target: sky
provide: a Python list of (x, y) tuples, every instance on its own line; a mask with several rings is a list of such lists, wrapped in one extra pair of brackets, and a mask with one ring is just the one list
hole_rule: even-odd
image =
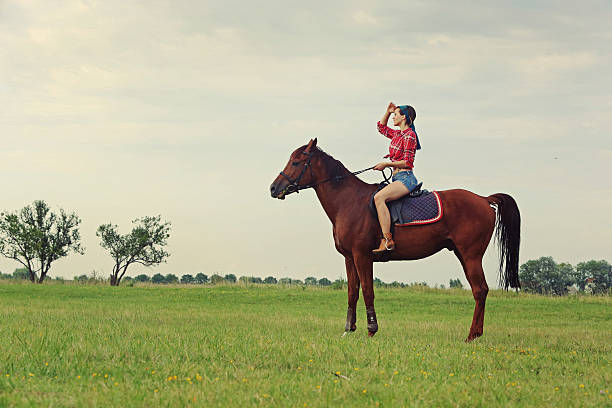
[[(319, 146), (354, 171), (375, 165), (387, 153), (388, 141), (376, 132), (376, 124), (390, 101), (414, 106), (418, 114), (415, 123), (423, 147), (416, 155), (414, 173), (428, 190), (463, 188), (485, 196), (502, 191), (515, 197), (522, 215), (521, 262), (545, 256), (573, 264), (592, 259), (611, 259), (612, 145), (608, 130), (612, 128), (612, 4), (607, 1), (539, 1), (478, 1), (466, 3), (451, 1), (263, 1), (60, 1), (0, 0), (0, 181), (3, 188), (0, 211), (15, 211), (39, 199), (82, 217), (81, 232), (85, 255), (71, 255), (55, 262), (48, 275), (70, 277), (83, 274), (109, 275), (113, 264), (94, 233), (99, 225), (111, 222), (126, 234), (135, 218), (158, 214), (172, 223), (168, 262), (157, 267), (131, 266), (127, 274), (228, 274), (282, 278), (328, 277), (333, 280), (345, 275), (343, 258), (334, 249), (330, 223), (312, 190), (280, 200), (270, 198), (269, 186), (295, 149), (317, 136)], [(456, 278), (467, 284), (455, 255), (445, 250), (424, 260), (375, 264), (375, 276), (385, 281), (426, 282), (434, 286)], [(490, 287), (497, 287), (497, 252), (491, 243), (483, 264)], [(3, 257), (0, 270), (6, 274), (20, 265)], [(359, 176), (367, 182), (379, 182), (381, 173), (371, 172)]]

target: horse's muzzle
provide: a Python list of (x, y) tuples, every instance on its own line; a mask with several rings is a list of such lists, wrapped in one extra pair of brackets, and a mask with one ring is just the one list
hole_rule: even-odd
[(285, 193), (284, 189), (280, 189), (276, 184), (277, 183), (273, 183), (270, 187), (270, 191), (271, 195), (272, 198), (276, 198), (281, 199), (281, 200), (285, 198)]

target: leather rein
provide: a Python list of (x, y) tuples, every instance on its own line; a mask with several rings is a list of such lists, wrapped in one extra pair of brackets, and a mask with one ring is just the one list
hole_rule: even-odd
[[(312, 171), (311, 160), (314, 153), (305, 151), (301, 153), (309, 157), (304, 163), (304, 167), (298, 176), (294, 180), (282, 171), (279, 174), (289, 181), (289, 185), (281, 191), (279, 195), (285, 196), (291, 193), (310, 188), (313, 188), (319, 185), (327, 182), (340, 180), (349, 176), (349, 174), (331, 177), (319, 182), (300, 186), (299, 184), (303, 176), (310, 167), (311, 179), (315, 180)], [(352, 175), (357, 175), (367, 171), (372, 170), (374, 166), (365, 169), (349, 173)], [(389, 178), (383, 173), (384, 183), (388, 184), (390, 181), (390, 176)]]

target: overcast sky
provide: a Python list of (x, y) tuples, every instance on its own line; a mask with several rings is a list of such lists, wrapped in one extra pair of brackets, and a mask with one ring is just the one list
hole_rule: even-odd
[[(522, 214), (521, 263), (544, 255), (572, 264), (591, 259), (612, 259), (611, 241), (612, 103), (612, 6), (609, 1), (471, 2), (441, 1), (308, 1), (48, 1), (0, 0), (0, 154), (1, 210), (15, 210), (42, 198), (53, 207), (76, 212), (82, 219), (81, 231), (86, 255), (71, 255), (54, 264), (49, 275), (70, 277), (95, 271), (108, 275), (113, 264), (94, 233), (98, 225), (112, 221), (127, 233), (132, 218), (160, 214), (172, 223), (169, 262), (156, 268), (132, 267), (127, 274), (226, 274), (304, 278), (308, 276), (335, 278), (345, 275), (343, 258), (334, 250), (330, 224), (312, 190), (281, 200), (270, 199), (268, 188), (294, 149), (316, 136), (319, 146), (354, 171), (374, 165), (387, 152), (388, 140), (376, 133), (376, 123), (389, 101), (416, 107), (416, 125), (423, 148), (416, 154), (415, 175), (430, 191), (462, 187), (485, 196), (502, 191), (515, 197)], [(461, 266), (447, 250), (424, 260), (375, 265), (375, 275), (385, 281), (445, 283), (458, 276), (466, 285)], [(491, 243), (484, 265), (490, 286), (496, 287), (497, 252)], [(7, 273), (19, 265), (1, 258), (0, 270)], [(380, 174), (372, 172), (361, 177), (376, 183)]]

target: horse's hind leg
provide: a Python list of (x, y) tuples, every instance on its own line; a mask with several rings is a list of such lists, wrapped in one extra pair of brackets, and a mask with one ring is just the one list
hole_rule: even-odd
[(464, 270), (465, 275), (471, 287), (475, 303), (475, 307), (472, 324), (466, 342), (470, 342), (483, 334), (483, 330), (485, 307), (486, 299), (488, 292), (488, 287), (482, 266), (482, 255), (470, 257), (464, 257), (459, 251), (455, 250), (456, 255), (460, 261)]

